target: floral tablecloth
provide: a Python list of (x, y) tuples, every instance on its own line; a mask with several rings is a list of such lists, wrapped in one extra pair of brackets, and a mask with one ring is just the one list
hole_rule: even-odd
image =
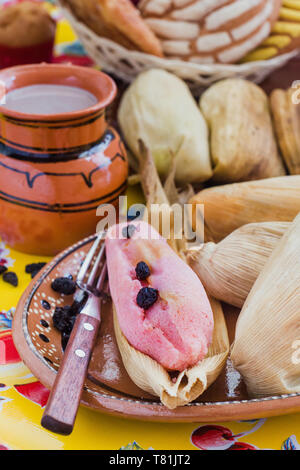
[[(61, 449), (91, 450), (144, 449), (167, 450), (228, 449), (233, 450), (271, 449), (280, 450), (300, 450), (300, 413), (271, 419), (225, 423), (217, 423), (213, 425), (197, 424), (176, 424), (148, 423), (113, 417), (80, 408), (74, 432), (70, 437), (59, 436), (46, 431), (40, 425), (42, 414), (50, 392), (34, 377), (22, 362), (12, 341), (11, 326), (15, 308), (22, 293), (31, 280), (31, 276), (25, 272), (25, 266), (30, 263), (45, 261), (50, 259), (21, 254), (12, 250), (0, 241), (0, 265), (8, 267), (17, 274), (19, 281), (18, 287), (14, 287), (0, 279), (0, 450), (16, 449), (21, 450), (57, 450)], [(56, 55), (56, 61), (66, 60), (85, 65), (91, 65), (67, 22), (61, 16), (60, 11), (49, 4), (52, 13), (58, 20)]]

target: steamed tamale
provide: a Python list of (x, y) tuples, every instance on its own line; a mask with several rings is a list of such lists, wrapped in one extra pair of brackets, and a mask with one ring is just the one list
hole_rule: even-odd
[(254, 83), (246, 80), (236, 78), (222, 80), (211, 86), (202, 96), (200, 100), (200, 107), (209, 125), (210, 133), (211, 154), (213, 165), (213, 180), (222, 183), (228, 183), (253, 180), (286, 175), (286, 171), (277, 148), (272, 122), (268, 98), (264, 91)]
[(292, 88), (286, 91), (278, 89), (273, 91), (271, 95), (271, 107), (279, 146), (287, 167), (291, 174), (300, 174), (300, 117), (299, 90)]
[(199, 277), (208, 294), (223, 302), (242, 308), (247, 297), (256, 280), (282, 236), (291, 224), (287, 222), (269, 222), (265, 223), (258, 223), (248, 224), (235, 231), (223, 240), (217, 244), (209, 242), (196, 249), (192, 249), (187, 252), (187, 261)]
[[(201, 205), (204, 205), (204, 212), (205, 224), (207, 231), (215, 242), (220, 241), (236, 229), (248, 223), (281, 221), (285, 222), (292, 221), (300, 211), (300, 175), (294, 175), (240, 183), (228, 185), (213, 187), (203, 190), (190, 200), (193, 205), (193, 225), (194, 229), (199, 218), (203, 219), (203, 211)], [(202, 219), (199, 224), (203, 223)]]
[(255, 397), (296, 393), (300, 393), (300, 214), (299, 214), (278, 244), (252, 289), (247, 299), (237, 322), (236, 333), (231, 355), (234, 366), (242, 375), (250, 394)]
[[(227, 328), (221, 304), (209, 296), (209, 301), (213, 314), (214, 325), (212, 339), (206, 356), (193, 365), (182, 370), (172, 374), (155, 359), (133, 347), (125, 336), (118, 319), (116, 309), (114, 315), (114, 325), (116, 337), (124, 365), (131, 379), (142, 389), (159, 397), (165, 406), (172, 409), (189, 403), (198, 397), (217, 379), (225, 365), (229, 351), (229, 341)], [(141, 167), (141, 181), (147, 203), (148, 213), (145, 220), (154, 225), (152, 219), (159, 222), (158, 213), (161, 217), (172, 215), (172, 207), (169, 201), (185, 203), (185, 195), (191, 192), (190, 188), (180, 194), (176, 191), (173, 180), (175, 175), (175, 165), (163, 187), (161, 183), (150, 150), (140, 141), (140, 151), (143, 157)], [(185, 260), (184, 253), (186, 244), (184, 239), (175, 239), (174, 228), (171, 223), (170, 236), (167, 241), (175, 253)], [(162, 321), (166, 320), (166, 312), (162, 312)], [(156, 226), (159, 232), (162, 227), (159, 223)], [(174, 291), (171, 296), (175, 305)], [(174, 327), (175, 335), (178, 324)], [(161, 291), (160, 295), (164, 295)]]

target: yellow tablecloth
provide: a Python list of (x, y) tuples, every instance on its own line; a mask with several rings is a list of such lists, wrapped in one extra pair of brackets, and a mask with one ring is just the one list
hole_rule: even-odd
[[(205, 424), (158, 424), (140, 422), (126, 419), (111, 417), (82, 408), (79, 411), (75, 429), (70, 437), (62, 437), (46, 431), (40, 425), (43, 410), (49, 393), (26, 368), (19, 357), (13, 345), (11, 335), (11, 320), (18, 301), (23, 291), (31, 280), (30, 275), (25, 273), (25, 265), (33, 262), (48, 261), (48, 259), (26, 255), (13, 251), (0, 242), (0, 263), (8, 266), (19, 276), (19, 284), (16, 288), (0, 280), (0, 449), (16, 449), (20, 450), (37, 449), (49, 450), (70, 449), (86, 450), (93, 449), (117, 449), (124, 448), (166, 450), (180, 450), (199, 449), (192, 442), (191, 437), (194, 431), (199, 428), (195, 435), (206, 436), (206, 448), (231, 448), (231, 450), (252, 449), (300, 449), (300, 418), (300, 414), (249, 422), (216, 423), (216, 425), (205, 427)], [(76, 39), (70, 26), (60, 18), (57, 35), (57, 43), (61, 52), (61, 43), (70, 43)], [(59, 13), (56, 9), (54, 13), (59, 19)], [(221, 442), (217, 435), (222, 435)], [(199, 437), (198, 442), (203, 442)]]

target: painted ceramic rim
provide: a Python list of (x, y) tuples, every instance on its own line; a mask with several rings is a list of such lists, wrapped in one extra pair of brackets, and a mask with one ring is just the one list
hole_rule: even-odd
[[(15, 120), (21, 123), (32, 122), (51, 123), (57, 121), (72, 121), (97, 114), (108, 106), (114, 99), (117, 93), (117, 88), (113, 79), (108, 75), (100, 71), (95, 69), (67, 64), (53, 64), (41, 63), (43, 64), (23, 65), (0, 70), (0, 84), (2, 82), (8, 86), (8, 90), (19, 88), (11, 86), (13, 77), (24, 75), (28, 73), (33, 73), (37, 75), (46, 73), (53, 78), (52, 84), (55, 84), (55, 77), (58, 74), (66, 80), (71, 77), (73, 72), (75, 77), (85, 77), (84, 85), (79, 86), (95, 95), (98, 101), (95, 105), (89, 107), (82, 110), (71, 112), (47, 115), (28, 114), (10, 110), (0, 105), (0, 114), (4, 116)], [(42, 84), (47, 82), (33, 80), (29, 80), (21, 86), (28, 86), (34, 84)], [(89, 78), (93, 78), (98, 85), (92, 90), (89, 86)], [(107, 93), (103, 97), (103, 86), (107, 87)], [(0, 95), (1, 99), (3, 96), (3, 90)], [(61, 80), (56, 83), (62, 84)]]
[[(27, 324), (28, 308), (35, 293), (52, 270), (65, 258), (87, 244), (95, 240), (96, 236), (95, 234), (80, 241), (67, 249), (53, 259), (44, 269), (40, 277), (34, 284), (25, 302), (22, 314), (22, 327), (25, 340), (31, 352), (53, 373), (57, 373), (53, 368), (36, 349), (32, 341), (29, 333)], [(257, 403), (261, 403), (300, 397), (300, 393), (293, 393), (267, 397), (250, 399), (214, 402), (195, 402), (187, 404), (182, 408), (191, 407), (231, 406), (244, 405)], [(92, 395), (100, 397), (104, 399), (110, 399), (125, 402), (154, 407), (160, 407), (165, 409), (165, 406), (159, 402), (134, 398), (120, 397), (104, 393), (98, 392), (87, 387), (83, 389)], [(104, 388), (107, 387), (103, 384), (98, 384)]]

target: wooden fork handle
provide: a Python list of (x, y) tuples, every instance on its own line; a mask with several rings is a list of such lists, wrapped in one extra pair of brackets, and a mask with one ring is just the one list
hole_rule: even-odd
[(98, 332), (100, 321), (82, 313), (77, 317), (60, 367), (46, 407), (43, 415), (41, 423), (43, 427), (55, 433), (68, 435), (72, 432), (80, 401), (90, 359)]

